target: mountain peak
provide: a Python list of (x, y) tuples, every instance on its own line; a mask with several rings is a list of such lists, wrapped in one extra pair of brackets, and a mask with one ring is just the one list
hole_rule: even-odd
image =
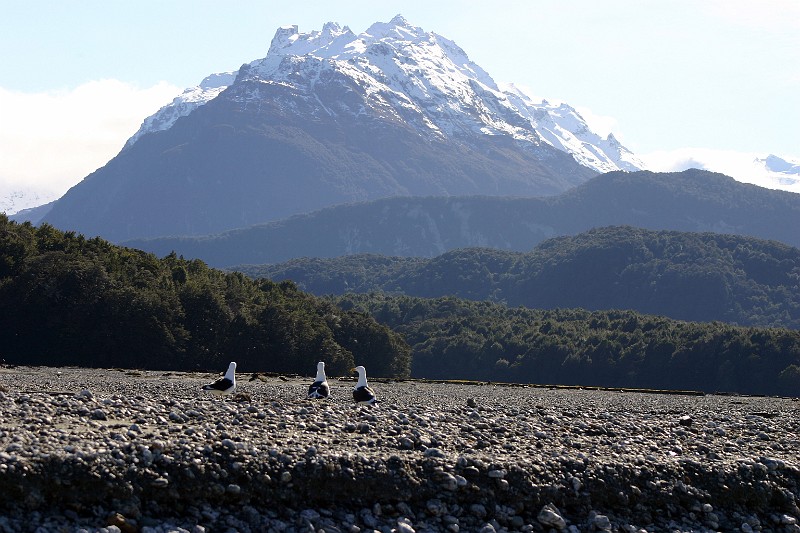
[(279, 56), (294, 55), (301, 56), (323, 50), (344, 36), (349, 40), (355, 37), (352, 31), (346, 26), (342, 26), (336, 22), (326, 22), (321, 31), (313, 31), (301, 34), (297, 25), (285, 26), (278, 28), (268, 50), (267, 58)]
[[(301, 32), (297, 25), (282, 26), (276, 31), (266, 57), (249, 63), (239, 71), (239, 76), (210, 76), (197, 88), (190, 89), (147, 120), (126, 146), (130, 145), (143, 134), (169, 128), (176, 120), (219, 95), (230, 84), (242, 89), (227, 93), (245, 106), (249, 101), (262, 98), (262, 88), (275, 84), (292, 88), (296, 95), (303, 95), (319, 116), (341, 117), (343, 112), (358, 115), (368, 109), (399, 123), (405, 123), (427, 140), (457, 139), (480, 148), (488, 136), (511, 138), (534, 153), (551, 147), (572, 155), (578, 163), (597, 172), (640, 169), (644, 166), (613, 138), (604, 138), (594, 132), (575, 109), (566, 104), (536, 103), (519, 88), (503, 89), (453, 41), (413, 25), (399, 13), (388, 22), (376, 22), (359, 35), (336, 22), (327, 22), (320, 30)], [(323, 103), (317, 91), (324, 91), (334, 79), (368, 97), (362, 102), (340, 100)]]
[(299, 33), (299, 29), (298, 25), (292, 25), (288, 26), (282, 26), (277, 29), (270, 46), (268, 54), (272, 54), (276, 51), (286, 47), (290, 45)]
[(390, 20), (390, 24), (397, 26), (409, 27), (413, 27), (408, 22), (406, 18), (401, 14), (398, 14)]
[(403, 41), (412, 41), (422, 39), (427, 39), (430, 35), (421, 28), (410, 24), (402, 15), (398, 14), (387, 23), (377, 22), (372, 25), (366, 30), (365, 34), (376, 39), (392, 38)]
[(330, 35), (337, 35), (348, 29), (345, 25), (344, 29), (338, 22), (329, 21), (323, 25), (322, 33)]

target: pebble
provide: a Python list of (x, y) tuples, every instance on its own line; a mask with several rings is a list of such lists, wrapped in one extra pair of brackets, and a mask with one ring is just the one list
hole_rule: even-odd
[(396, 528), (393, 530), (397, 533), (416, 533), (416, 530), (412, 526), (412, 525), (407, 523), (403, 521), (398, 520)]
[[(794, 532), (798, 526), (800, 403), (789, 399), (705, 395), (701, 396), (548, 388), (414, 382), (374, 383), (382, 398), (380, 408), (362, 408), (352, 405), (352, 381), (329, 378), (333, 396), (322, 404), (304, 399), (310, 378), (282, 377), (240, 383), (241, 397), (213, 398), (200, 393), (213, 374), (0, 366), (0, 531), (140, 531), (144, 533), (231, 531), (453, 532), (560, 531), (761, 531), (772, 527)], [(781, 502), (781, 506), (765, 510), (752, 502)]]

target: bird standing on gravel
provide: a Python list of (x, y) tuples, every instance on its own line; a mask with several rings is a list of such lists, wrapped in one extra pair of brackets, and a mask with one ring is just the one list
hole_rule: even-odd
[(315, 380), (309, 387), (307, 398), (311, 399), (325, 399), (329, 397), (329, 386), (326, 377), (324, 368), (325, 364), (324, 362), (318, 362), (317, 367), (317, 372)]
[(233, 393), (236, 388), (235, 374), (236, 366), (236, 362), (230, 362), (228, 369), (223, 377), (213, 382), (202, 387), (203, 390), (215, 395), (228, 395)]
[(358, 366), (351, 370), (358, 373), (359, 379), (353, 391), (353, 397), (356, 403), (361, 404), (366, 404), (371, 405), (377, 402), (374, 391), (367, 385), (366, 371), (363, 366)]

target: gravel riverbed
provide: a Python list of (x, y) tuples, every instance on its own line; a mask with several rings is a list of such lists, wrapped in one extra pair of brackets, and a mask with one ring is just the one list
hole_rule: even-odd
[(355, 406), (352, 401), (353, 379), (329, 379), (333, 395), (326, 401), (304, 399), (311, 377), (238, 375), (237, 395), (211, 398), (199, 389), (218, 376), (210, 374), (6, 366), (0, 369), (0, 531), (192, 531), (361, 532), (626, 531), (757, 531), (800, 532), (800, 403), (794, 399), (511, 386), (495, 384), (370, 381), (380, 401), (378, 406)]

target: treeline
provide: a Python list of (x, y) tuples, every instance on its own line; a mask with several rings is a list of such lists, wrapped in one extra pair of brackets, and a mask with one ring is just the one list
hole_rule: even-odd
[(302, 292), (291, 282), (254, 281), (240, 273), (227, 273), (212, 269), (200, 260), (186, 260), (173, 254), (161, 259), (151, 254), (113, 245), (99, 238), (86, 239), (83, 235), (57, 230), (49, 225), (16, 224), (0, 213), (0, 358), (8, 363), (58, 366), (117, 367), (184, 370), (224, 368), (229, 360), (236, 360), (241, 371), (268, 371), (313, 374), (318, 360), (326, 361), (331, 375), (345, 375), (354, 364), (365, 364), (375, 376), (408, 376), (410, 365), (410, 349), (401, 337), (362, 313), (341, 310), (329, 302)]
[(800, 396), (800, 331), (732, 326), (718, 322), (706, 323), (686, 322), (629, 311), (589, 311), (578, 309), (536, 310), (487, 302), (475, 302), (450, 297), (429, 299), (381, 294), (349, 294), (331, 298), (341, 309), (367, 312), (380, 322), (403, 334), (413, 350), (412, 376), (425, 378), (484, 380), (523, 383), (704, 391), (775, 395)]
[(632, 309), (647, 314), (665, 315), (675, 319), (707, 322), (720, 321), (732, 324), (800, 329), (800, 250), (778, 242), (726, 234), (647, 230), (628, 226), (598, 228), (575, 236), (553, 238), (542, 243), (529, 253), (474, 248), (455, 250), (431, 259), (393, 258), (371, 255), (350, 256), (333, 259), (298, 259), (280, 264), (236, 268), (252, 276), (294, 280), (302, 288), (318, 295), (378, 291), (424, 297), (454, 296), (476, 300), (488, 300), (532, 308)]

